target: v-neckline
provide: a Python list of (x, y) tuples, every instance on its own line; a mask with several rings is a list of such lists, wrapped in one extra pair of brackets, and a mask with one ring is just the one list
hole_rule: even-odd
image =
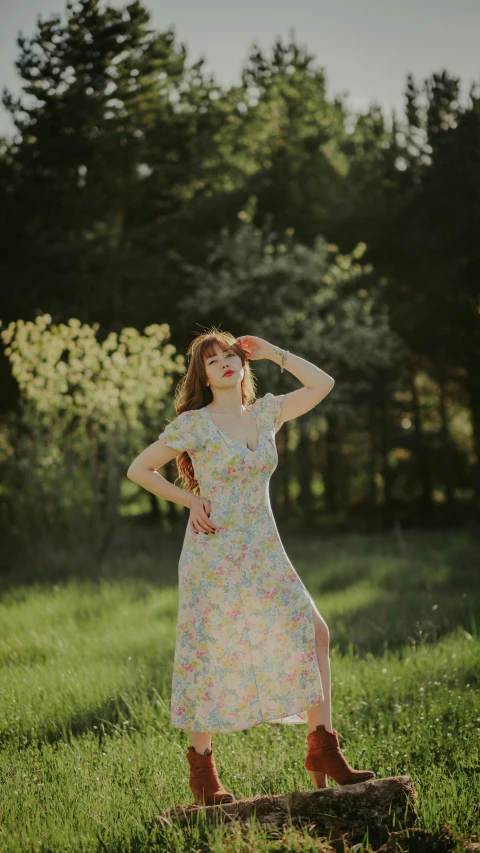
[(257, 445), (254, 451), (249, 448), (249, 447), (242, 444), (227, 431), (219, 427), (214, 421), (210, 413), (206, 407), (201, 408), (206, 414), (210, 422), (216, 430), (222, 434), (228, 436), (229, 440), (236, 444), (252, 455), (256, 454), (260, 445), (260, 431), (255, 413), (251, 409), (250, 404), (244, 407), (248, 409), (254, 418), (257, 432)]

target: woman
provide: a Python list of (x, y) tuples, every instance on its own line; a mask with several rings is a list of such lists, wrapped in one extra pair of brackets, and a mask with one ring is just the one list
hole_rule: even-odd
[[(132, 463), (126, 476), (153, 493), (191, 509), (179, 563), (179, 603), (171, 703), (171, 725), (189, 731), (190, 745), (186, 754), (190, 767), (189, 785), (198, 805), (235, 801), (219, 780), (213, 756), (212, 732), (236, 731), (269, 722), (308, 723), (306, 767), (316, 787), (327, 787), (327, 774), (343, 785), (374, 777), (374, 772), (353, 770), (341, 753), (331, 720), (329, 630), (284, 550), (273, 516), (269, 496), (269, 480), (278, 463), (275, 436), (283, 422), (305, 414), (325, 398), (335, 381), (317, 366), (256, 336), (237, 337), (215, 329), (196, 337), (188, 349), (189, 365), (176, 390), (176, 418)], [(270, 392), (255, 401), (254, 379), (248, 361), (268, 358), (291, 372), (304, 387), (276, 397)], [(169, 482), (157, 472), (175, 456), (184, 489)]]

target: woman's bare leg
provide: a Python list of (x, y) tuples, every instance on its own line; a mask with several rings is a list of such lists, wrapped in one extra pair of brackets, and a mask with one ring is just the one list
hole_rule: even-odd
[(331, 701), (331, 677), (329, 653), (329, 628), (312, 602), (312, 609), (315, 627), (315, 636), (317, 659), (320, 672), (324, 696), (323, 701), (319, 704), (312, 706), (306, 710), (308, 721), (310, 731), (315, 731), (317, 725), (324, 724), (327, 731), (332, 731)]
[(212, 748), (211, 737), (209, 733), (200, 733), (189, 731), (189, 734), (191, 743), (194, 747), (195, 751), (201, 754), (209, 754)]

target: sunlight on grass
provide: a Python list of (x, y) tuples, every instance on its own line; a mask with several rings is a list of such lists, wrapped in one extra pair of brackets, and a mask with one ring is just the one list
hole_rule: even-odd
[(0, 606), (0, 742), (8, 742), (13, 738), (19, 744), (38, 739), (57, 739), (61, 732), (68, 730), (78, 733), (91, 726), (93, 721), (102, 714), (118, 716), (117, 704), (122, 693), (143, 693), (149, 684), (166, 697), (166, 677), (171, 673), (178, 594), (177, 589), (142, 591), (132, 583), (104, 581), (97, 585), (73, 581), (61, 587), (55, 584), (51, 590), (33, 589), (27, 601)]
[[(169, 806), (191, 802), (185, 753), (189, 743), (188, 732), (171, 727), (169, 701), (178, 598), (177, 587), (165, 583), (169, 570), (159, 576), (157, 548), (139, 559), (135, 578), (131, 560), (114, 560), (118, 576), (80, 579), (13, 587), (3, 592), (0, 605), (0, 763), (2, 852), (120, 850), (125, 851), (272, 850), (318, 850), (318, 841), (292, 828), (292, 839), (267, 837), (256, 823), (245, 829), (201, 827), (191, 831), (155, 826), (151, 818)], [(345, 756), (354, 766), (374, 769), (377, 777), (410, 774), (419, 793), (419, 827), (434, 830), (443, 824), (471, 839), (480, 830), (478, 812), (470, 804), (479, 802), (480, 720), (480, 644), (477, 634), (478, 576), (470, 570), (476, 559), (476, 545), (453, 534), (438, 543), (430, 533), (427, 538), (409, 536), (408, 564), (389, 536), (358, 539), (322, 542), (322, 560), (317, 562), (318, 547), (293, 539), (288, 553), (330, 626), (333, 718)], [(270, 724), (228, 735), (213, 734), (217, 766), (223, 783), (238, 798), (313, 789), (303, 765), (308, 727)]]

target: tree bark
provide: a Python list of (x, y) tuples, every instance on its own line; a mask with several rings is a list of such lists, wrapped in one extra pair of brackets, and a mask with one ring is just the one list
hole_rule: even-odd
[(291, 426), (287, 420), (284, 424), (281, 430), (283, 434), (281, 440), (281, 452), (279, 455), (279, 465), (281, 465), (282, 491), (283, 500), (282, 517), (284, 519), (290, 518), (292, 513), (292, 504), (289, 491), (291, 454), (288, 446)]
[(368, 487), (367, 491), (368, 497), (368, 505), (370, 517), (374, 518), (377, 501), (377, 489), (375, 480), (376, 464), (376, 432), (376, 408), (374, 400), (372, 398), (369, 403), (369, 434), (370, 438), (369, 447), (368, 472)]
[(362, 783), (332, 787), (305, 792), (297, 791), (287, 795), (259, 796), (217, 806), (198, 806), (194, 804), (168, 809), (155, 817), (156, 822), (168, 825), (172, 819), (178, 819), (180, 825), (195, 823), (198, 819), (211, 823), (218, 821), (227, 823), (233, 820), (246, 823), (254, 816), (261, 824), (280, 827), (291, 820), (294, 825), (315, 824), (316, 834), (338, 838), (347, 834), (351, 843), (361, 842), (368, 828), (370, 841), (381, 844), (387, 840), (389, 831), (401, 823), (410, 827), (417, 819), (416, 801), (418, 796), (412, 779), (407, 775), (380, 779), (372, 779)]
[(314, 463), (308, 425), (305, 418), (300, 418), (299, 426), (300, 432), (300, 442), (297, 451), (297, 461), (298, 465), (297, 470), (300, 487), (299, 500), (300, 507), (302, 514), (302, 520), (306, 529), (310, 527), (313, 515), (313, 495), (311, 486), (313, 473)]
[(478, 376), (478, 365), (474, 365), (468, 374), (467, 385), (469, 394), (469, 398), (472, 426), (472, 435), (475, 460), (473, 472), (473, 486), (474, 490), (473, 509), (474, 515), (477, 520), (480, 518), (480, 382)]
[(452, 472), (452, 441), (449, 428), (447, 409), (446, 374), (444, 362), (442, 364), (439, 382), (439, 403), (441, 423), (441, 434), (443, 458), (443, 474), (446, 502), (449, 518), (453, 518), (455, 511), (455, 507)]
[(432, 496), (432, 487), (431, 476), (428, 463), (425, 454), (425, 444), (423, 434), (423, 429), (420, 402), (415, 380), (414, 373), (411, 378), (412, 407), (414, 428), (416, 441), (415, 452), (417, 463), (417, 469), (422, 489), (422, 495), (423, 509), (426, 517), (430, 518), (432, 514), (433, 503)]
[(338, 507), (338, 465), (339, 443), (339, 433), (338, 420), (335, 414), (331, 413), (326, 416), (327, 424), (327, 428), (325, 438), (326, 460), (324, 479), (325, 487), (325, 506), (327, 511), (333, 513), (337, 511)]
[(384, 387), (381, 409), (381, 420), (379, 444), (380, 444), (380, 454), (382, 462), (383, 492), (383, 505), (382, 510), (384, 530), (390, 529), (393, 519), (392, 494), (392, 484), (393, 480), (392, 471), (389, 464), (388, 456), (390, 448), (389, 435), (388, 406), (387, 391)]
[(152, 524), (157, 523), (160, 519), (160, 513), (159, 500), (157, 496), (149, 491), (148, 496), (150, 505), (149, 522)]

